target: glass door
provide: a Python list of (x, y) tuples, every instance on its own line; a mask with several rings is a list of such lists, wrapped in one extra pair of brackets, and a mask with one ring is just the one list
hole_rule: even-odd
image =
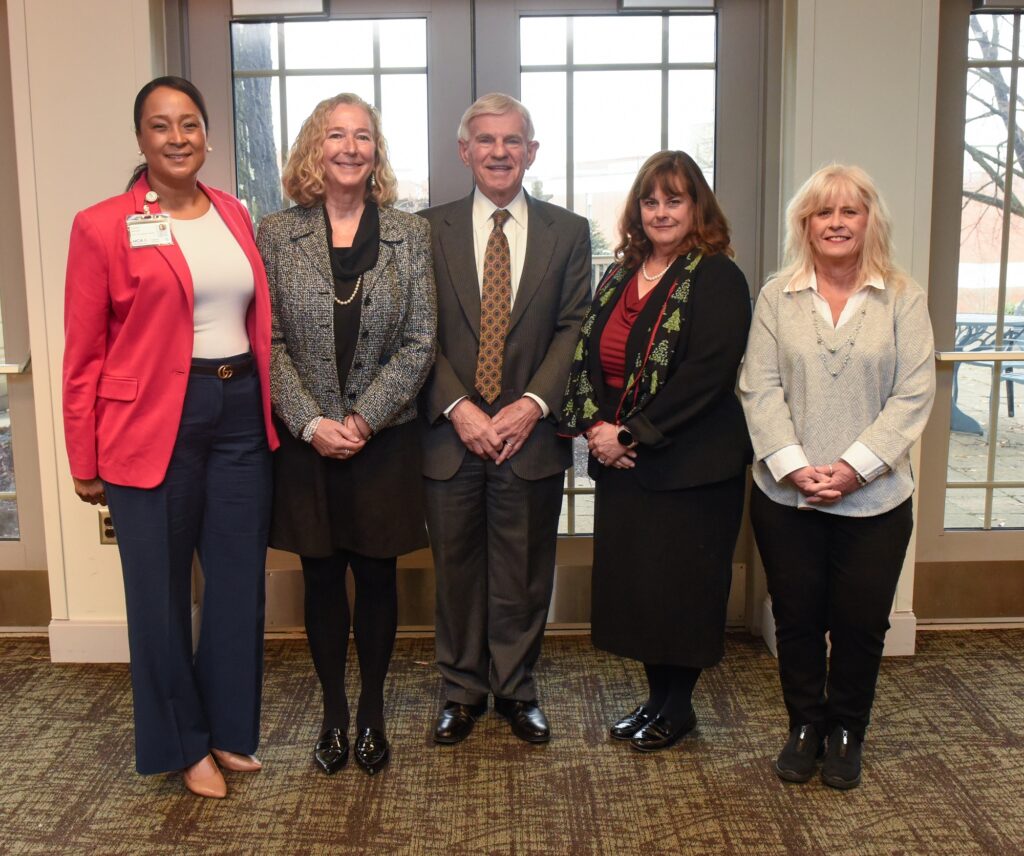
[(922, 442), (914, 609), (922, 620), (995, 620), (1024, 614), (1024, 577), (1019, 559), (1024, 552), (1024, 410), (1020, 383), (1024, 380), (1024, 108), (1024, 19), (1020, 11), (974, 12), (969, 0), (954, 0), (942, 9), (934, 194), (933, 198), (929, 298), (937, 350), (937, 395), (933, 414)]

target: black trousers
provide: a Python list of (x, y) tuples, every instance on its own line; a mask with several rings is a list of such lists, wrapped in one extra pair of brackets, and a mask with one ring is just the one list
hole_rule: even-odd
[[(751, 499), (751, 519), (766, 573), (776, 626), (780, 678), (791, 728), (812, 723), (823, 735), (839, 724), (863, 739), (869, 720), (892, 603), (913, 526), (911, 498), (889, 511), (872, 517), (852, 517), (785, 506), (772, 501), (755, 484)], [(827, 660), (826, 632), (831, 641), (831, 664)]]
[[(264, 587), (271, 490), (271, 462), (266, 437), (257, 375), (224, 381), (214, 376), (190, 375), (174, 451), (164, 481), (152, 490), (105, 483), (105, 490), (117, 534), (125, 587), (134, 707), (137, 771), (147, 775), (181, 769), (201, 760), (212, 747), (248, 755), (257, 751), (263, 667)], [(198, 551), (205, 582), (199, 645), (193, 658), (191, 610), (192, 557)]]

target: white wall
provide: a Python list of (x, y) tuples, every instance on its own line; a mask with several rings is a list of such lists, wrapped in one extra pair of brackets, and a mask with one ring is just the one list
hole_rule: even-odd
[[(785, 0), (782, 206), (815, 169), (834, 161), (859, 164), (872, 175), (891, 209), (898, 261), (927, 289), (931, 224), (931, 180), (933, 167), (940, 0)], [(913, 606), (914, 544), (912, 540), (897, 594), (887, 653), (912, 653), (915, 625)], [(919, 446), (915, 456), (915, 470), (919, 470)]]
[(131, 114), (135, 92), (162, 67), (160, 17), (146, 0), (7, 0), (11, 56), (16, 144), (28, 307), (47, 554), (53, 622), (49, 631), (53, 660), (96, 660), (127, 659), (123, 595), (116, 547), (99, 545), (97, 509), (80, 502), (74, 493), (65, 458), (60, 402), (64, 277), (69, 228), (76, 211), (121, 191), (137, 159)]

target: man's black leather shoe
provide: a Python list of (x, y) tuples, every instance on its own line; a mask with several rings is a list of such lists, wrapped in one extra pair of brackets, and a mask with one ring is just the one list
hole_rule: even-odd
[(774, 768), (777, 775), (783, 780), (800, 783), (808, 781), (814, 774), (817, 760), (824, 754), (824, 741), (814, 725), (806, 724), (792, 728), (788, 739), (775, 762)]
[(686, 734), (693, 730), (696, 725), (696, 718), (695, 711), (691, 707), (683, 721), (677, 725), (660, 715), (643, 726), (630, 740), (630, 746), (639, 751), (654, 751), (669, 747)]
[(862, 740), (857, 736), (840, 725), (835, 727), (829, 736), (827, 749), (821, 772), (821, 780), (828, 786), (843, 790), (855, 788), (861, 783)]
[(486, 712), (487, 706), (486, 701), (476, 705), (466, 704), (447, 700), (437, 718), (433, 732), (433, 739), (436, 743), (449, 745), (458, 743), (465, 739), (472, 731), (476, 720)]
[(359, 734), (355, 743), (354, 754), (357, 764), (370, 775), (374, 775), (388, 764), (389, 758), (389, 744), (384, 734), (379, 730), (372, 728), (365, 728)]
[(645, 725), (655, 719), (655, 714), (647, 710), (644, 706), (640, 705), (627, 715), (612, 725), (609, 730), (609, 734), (613, 739), (622, 740), (629, 740)]
[(495, 711), (509, 721), (513, 734), (521, 740), (532, 743), (540, 743), (547, 742), (550, 738), (550, 728), (545, 715), (536, 701), (523, 701), (512, 699), (495, 698)]
[(348, 760), (349, 754), (349, 742), (346, 735), (339, 728), (330, 728), (323, 732), (316, 743), (313, 754), (316, 763), (327, 775), (332, 775), (344, 767)]

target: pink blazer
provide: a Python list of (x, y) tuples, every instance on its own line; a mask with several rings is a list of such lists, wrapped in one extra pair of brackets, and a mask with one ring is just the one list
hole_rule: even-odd
[[(144, 195), (150, 190), (145, 174), (130, 191), (97, 204), (77, 214), (71, 232), (65, 291), (65, 348), (63, 368), (63, 407), (66, 442), (72, 475), (80, 479), (100, 478), (117, 484), (149, 489), (164, 480), (180, 422), (193, 348), (193, 284), (186, 261), (177, 245), (130, 249), (125, 217), (143, 211)], [(230, 194), (199, 184), (251, 262), (256, 290), (245, 321), (259, 376), (268, 444), (272, 450), (279, 444), (272, 424), (269, 383), (270, 306), (267, 280), (247, 210)], [(149, 210), (157, 214), (160, 205), (153, 203)]]

